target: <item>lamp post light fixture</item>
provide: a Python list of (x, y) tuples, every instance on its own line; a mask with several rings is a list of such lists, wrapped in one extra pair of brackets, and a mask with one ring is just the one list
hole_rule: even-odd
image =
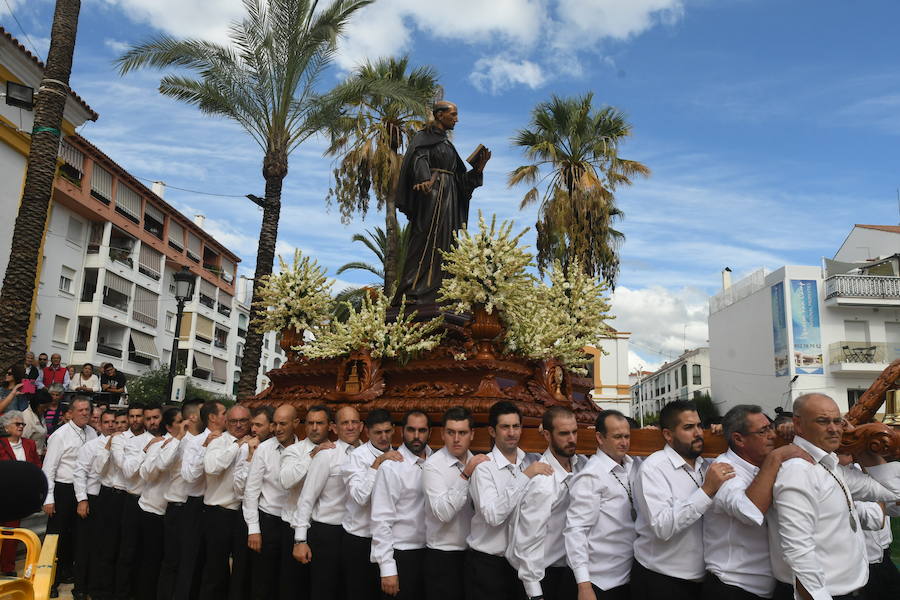
[(168, 374), (166, 397), (171, 401), (172, 395), (175, 372), (177, 368), (177, 359), (179, 343), (179, 338), (185, 302), (193, 297), (196, 276), (191, 272), (189, 267), (183, 266), (181, 270), (174, 273), (173, 277), (175, 284), (175, 297), (177, 304), (177, 314)]
[(7, 81), (6, 86), (5, 101), (7, 105), (19, 107), (28, 110), (33, 110), (34, 106), (34, 88), (11, 81)]

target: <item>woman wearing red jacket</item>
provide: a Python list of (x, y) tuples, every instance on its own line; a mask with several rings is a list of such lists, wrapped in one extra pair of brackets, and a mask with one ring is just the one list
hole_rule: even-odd
[[(34, 440), (22, 437), (25, 425), (24, 416), (20, 411), (15, 410), (5, 412), (0, 418), (0, 426), (9, 436), (0, 438), (0, 460), (18, 460), (31, 462), (40, 468), (41, 464)], [(5, 541), (0, 550), (0, 571), (5, 576), (15, 576), (16, 542), (12, 541)], [(4, 527), (18, 527), (19, 521), (3, 522)]]

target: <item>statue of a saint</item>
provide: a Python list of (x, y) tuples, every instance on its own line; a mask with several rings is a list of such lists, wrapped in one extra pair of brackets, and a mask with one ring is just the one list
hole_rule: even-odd
[(482, 146), (468, 159), (473, 168), (469, 171), (448, 138), (448, 132), (453, 130), (458, 120), (458, 107), (451, 102), (439, 101), (433, 107), (434, 120), (414, 136), (402, 162), (396, 194), (396, 207), (408, 217), (410, 230), (409, 241), (402, 278), (399, 282), (393, 305), (398, 306), (405, 295), (407, 305), (418, 306), (435, 305), (443, 274), (441, 250), (448, 250), (453, 242), (456, 231), (466, 226), (470, 201), (473, 191), (483, 183), (483, 170), (491, 155), (490, 151)]

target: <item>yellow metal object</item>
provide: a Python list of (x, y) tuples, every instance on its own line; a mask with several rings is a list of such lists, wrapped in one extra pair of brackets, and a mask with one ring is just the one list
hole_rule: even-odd
[(17, 529), (3, 528), (0, 531), (0, 540), (5, 541), (13, 540), (22, 542), (26, 549), (26, 555), (22, 577), (18, 578), (0, 578), (0, 600), (48, 600), (56, 566), (56, 554), (58, 539), (58, 535), (47, 535), (42, 545), (37, 535), (30, 530), (18, 528)]

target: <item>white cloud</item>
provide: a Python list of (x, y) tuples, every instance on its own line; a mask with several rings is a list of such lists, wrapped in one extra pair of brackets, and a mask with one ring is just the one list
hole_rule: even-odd
[(104, 0), (108, 5), (120, 7), (132, 21), (146, 24), (179, 37), (195, 37), (220, 42), (227, 41), (228, 24), (245, 14), (241, 0)]
[(128, 50), (132, 46), (129, 43), (118, 40), (111, 38), (106, 38), (104, 41), (104, 45), (115, 53), (118, 54), (122, 54)]
[(539, 65), (528, 60), (517, 61), (501, 56), (480, 58), (475, 64), (474, 69), (470, 76), (470, 80), (477, 89), (495, 94), (520, 84), (525, 85), (533, 89), (540, 87), (547, 79)]
[(641, 34), (659, 24), (671, 24), (678, 21), (684, 14), (684, 0), (629, 0), (624, 2), (620, 0), (558, 0), (558, 11), (561, 27), (557, 33), (557, 44), (567, 47), (580, 47), (607, 38), (618, 40), (626, 40)]

